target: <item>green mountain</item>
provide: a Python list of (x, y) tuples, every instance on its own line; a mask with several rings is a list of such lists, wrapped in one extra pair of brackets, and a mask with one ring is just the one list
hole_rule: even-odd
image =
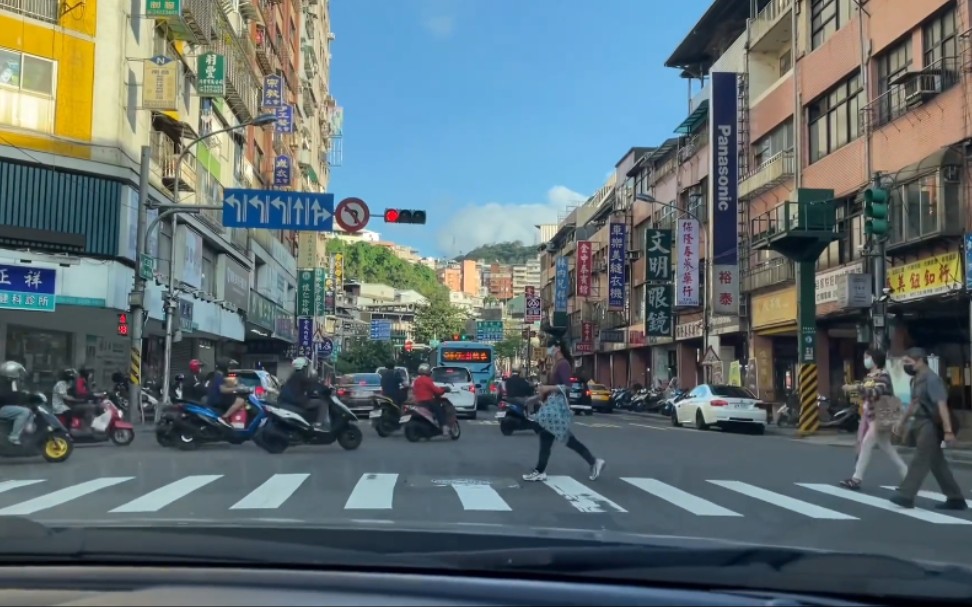
[(519, 241), (512, 241), (479, 246), (463, 255), (456, 258), (457, 261), (466, 259), (471, 260), (482, 260), (486, 262), (495, 262), (508, 265), (521, 265), (530, 259), (535, 259), (537, 255), (537, 246), (525, 244)]
[(349, 243), (338, 239), (327, 240), (327, 254), (344, 254), (345, 279), (361, 282), (386, 284), (397, 289), (412, 289), (427, 297), (445, 292), (446, 288), (438, 282), (435, 271), (423, 265), (402, 260), (393, 254), (388, 248), (364, 242)]

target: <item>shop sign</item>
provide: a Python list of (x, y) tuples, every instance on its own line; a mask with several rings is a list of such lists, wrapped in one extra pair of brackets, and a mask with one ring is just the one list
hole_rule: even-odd
[(675, 335), (676, 341), (701, 338), (703, 335), (703, 321), (700, 319), (698, 320), (681, 323), (676, 326)]
[(896, 301), (905, 301), (919, 299), (950, 292), (961, 290), (964, 277), (962, 270), (961, 254), (957, 252), (950, 252), (941, 255), (933, 256), (901, 266), (892, 267), (887, 271), (888, 287), (892, 288), (891, 298)]
[(793, 324), (797, 317), (797, 305), (796, 290), (791, 287), (782, 291), (755, 296), (752, 300), (752, 324), (754, 328), (764, 327), (776, 325)]
[(849, 265), (816, 274), (815, 285), (815, 302), (818, 306), (824, 304), (838, 302), (838, 286), (841, 282), (841, 277), (850, 274), (857, 274), (863, 272), (863, 262), (856, 262)]
[(593, 249), (593, 242), (584, 240), (586, 241), (577, 241), (576, 282), (576, 295), (579, 297), (591, 297), (591, 292), (592, 259)]
[(627, 224), (619, 222), (610, 223), (609, 233), (608, 288), (608, 309), (613, 310), (624, 310), (626, 306), (626, 300), (627, 278), (625, 270), (627, 263)]
[(0, 309), (53, 312), (56, 307), (56, 294), (57, 270), (50, 268), (39, 268), (34, 266), (8, 265), (0, 265)]
[(695, 307), (700, 305), (699, 242), (699, 224), (692, 218), (678, 220), (676, 235), (676, 264), (678, 268), (677, 284), (675, 291), (675, 307)]
[(250, 296), (249, 307), (247, 315), (247, 320), (253, 324), (260, 326), (269, 330), (274, 330), (275, 304), (268, 298), (260, 294), (254, 290), (250, 290)]

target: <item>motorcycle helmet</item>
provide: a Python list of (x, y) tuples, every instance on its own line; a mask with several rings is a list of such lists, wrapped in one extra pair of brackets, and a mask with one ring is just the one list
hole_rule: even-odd
[(225, 374), (229, 372), (231, 368), (235, 368), (239, 367), (239, 362), (233, 359), (222, 359), (216, 363), (217, 370)]
[(27, 376), (27, 372), (24, 366), (15, 361), (8, 361), (0, 365), (0, 377), (14, 381), (23, 381)]
[(189, 363), (189, 369), (191, 373), (196, 374), (200, 373), (203, 367), (205, 366), (203, 362), (198, 359), (192, 359)]
[(303, 371), (310, 366), (310, 361), (305, 357), (298, 357), (293, 360), (291, 364), (295, 371)]
[(418, 368), (417, 371), (419, 375), (431, 375), (431, 366), (427, 363), (421, 363)]
[(177, 374), (176, 374), (174, 378), (177, 382), (181, 382), (185, 380), (185, 375), (181, 373)]

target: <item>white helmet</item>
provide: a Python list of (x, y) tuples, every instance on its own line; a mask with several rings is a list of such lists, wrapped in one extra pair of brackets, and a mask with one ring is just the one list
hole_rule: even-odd
[(293, 360), (291, 364), (295, 371), (301, 371), (305, 369), (310, 366), (310, 361), (305, 357), (298, 357)]
[(12, 380), (22, 380), (26, 378), (27, 374), (26, 369), (19, 363), (15, 361), (5, 361), (0, 367), (0, 376)]
[(427, 363), (423, 363), (419, 365), (417, 370), (419, 375), (431, 375), (431, 366)]

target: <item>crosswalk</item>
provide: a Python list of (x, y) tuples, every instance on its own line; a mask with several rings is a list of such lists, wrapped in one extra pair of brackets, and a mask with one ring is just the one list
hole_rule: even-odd
[(894, 487), (875, 487), (871, 493), (849, 491), (831, 484), (797, 482), (771, 488), (740, 480), (696, 479), (686, 482), (691, 487), (681, 487), (657, 478), (639, 477), (602, 478), (596, 483), (566, 475), (551, 475), (543, 482), (527, 483), (515, 478), (435, 478), (386, 472), (336, 476), (321, 472), (301, 472), (250, 476), (243, 480), (230, 474), (197, 474), (169, 480), (123, 476), (101, 477), (78, 481), (34, 479), (0, 481), (0, 516), (33, 516), (58, 518), (70, 513), (73, 518), (109, 518), (135, 514), (164, 516), (175, 511), (194, 516), (225, 516), (227, 512), (284, 514), (294, 508), (325, 517), (344, 513), (389, 511), (416, 506), (432, 509), (444, 518), (456, 513), (535, 511), (644, 517), (665, 512), (712, 519), (767, 516), (769, 508), (778, 515), (794, 515), (799, 519), (853, 522), (888, 513), (934, 525), (972, 526), (972, 515), (968, 512), (939, 512), (928, 508), (945, 497), (929, 490), (919, 493), (919, 508), (903, 509), (886, 500)]

